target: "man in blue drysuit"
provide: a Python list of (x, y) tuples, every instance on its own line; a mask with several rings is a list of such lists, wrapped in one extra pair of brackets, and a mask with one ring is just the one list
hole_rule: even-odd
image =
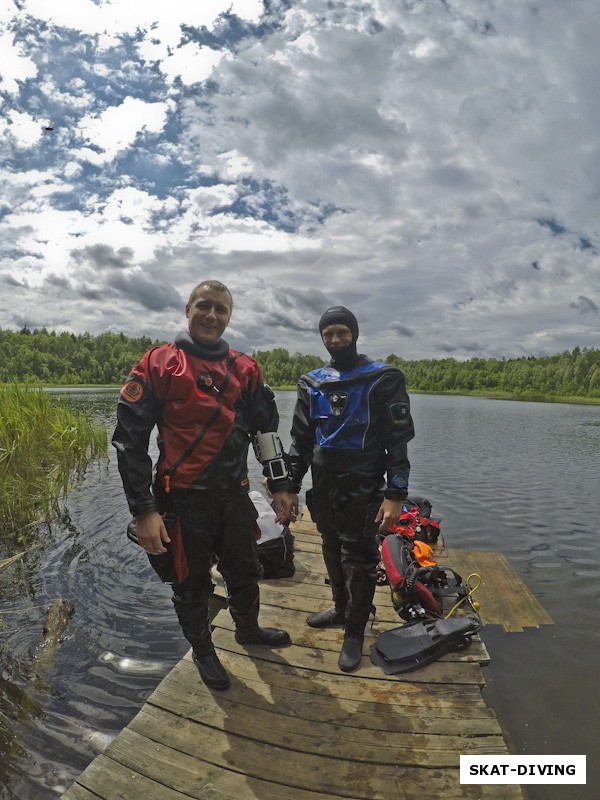
[(402, 514), (402, 502), (407, 497), (410, 466), (407, 454), (407, 443), (415, 436), (404, 375), (400, 370), (357, 353), (358, 323), (353, 313), (341, 305), (327, 309), (319, 323), (319, 332), (331, 358), (328, 365), (305, 374), (299, 379), (291, 435), (290, 470), (295, 492), (300, 491), (302, 480), (310, 465), (312, 474), (312, 490), (307, 491), (307, 505), (322, 537), (322, 550), (334, 602), (334, 608), (308, 615), (307, 624), (313, 628), (344, 625), (344, 640), (338, 663), (341, 671), (352, 672), (360, 666), (365, 628), (371, 612), (376, 583), (376, 572), (380, 557), (377, 533), (386, 531)]

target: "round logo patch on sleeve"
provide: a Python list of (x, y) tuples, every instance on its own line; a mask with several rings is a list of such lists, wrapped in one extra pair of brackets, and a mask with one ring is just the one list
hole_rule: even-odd
[(121, 390), (121, 396), (127, 401), (131, 403), (139, 402), (143, 395), (143, 386), (139, 381), (133, 380), (128, 380), (123, 386)]

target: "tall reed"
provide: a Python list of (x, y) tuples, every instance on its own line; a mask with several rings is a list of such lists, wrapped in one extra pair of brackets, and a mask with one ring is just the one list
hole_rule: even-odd
[(28, 523), (37, 519), (49, 519), (59, 510), (59, 499), (67, 490), (72, 477), (92, 460), (107, 454), (107, 432), (105, 428), (89, 420), (85, 415), (73, 412), (62, 399), (51, 396), (42, 389), (11, 384), (0, 388), (0, 509), (4, 532), (24, 530)]

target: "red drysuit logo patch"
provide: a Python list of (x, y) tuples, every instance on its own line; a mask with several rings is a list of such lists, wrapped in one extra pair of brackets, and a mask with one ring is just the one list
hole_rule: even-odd
[(121, 396), (129, 402), (133, 403), (138, 402), (142, 398), (143, 392), (143, 388), (142, 384), (134, 380), (130, 380), (121, 388)]

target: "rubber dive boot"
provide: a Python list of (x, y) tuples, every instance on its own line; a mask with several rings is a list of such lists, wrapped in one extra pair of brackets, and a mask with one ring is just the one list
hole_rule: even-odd
[(345, 621), (345, 609), (338, 609), (334, 607), (324, 611), (309, 614), (306, 620), (307, 625), (313, 628), (323, 628), (333, 626), (343, 625)]
[(245, 586), (228, 589), (228, 603), (230, 612), (235, 625), (235, 640), (240, 644), (257, 644), (272, 647), (279, 647), (291, 644), (291, 638), (287, 632), (278, 628), (262, 627), (258, 626), (259, 602), (259, 589), (257, 584), (250, 584)]
[(240, 644), (255, 644), (264, 645), (270, 647), (279, 647), (291, 644), (291, 636), (284, 630), (275, 628), (254, 626), (250, 627), (237, 628), (235, 632), (235, 640)]
[(345, 585), (345, 579), (341, 564), (341, 558), (340, 553), (323, 547), (322, 552), (325, 565), (327, 570), (329, 583), (332, 593), (334, 607), (321, 612), (309, 614), (306, 620), (307, 625), (314, 628), (323, 628), (333, 626), (343, 625), (345, 621), (345, 614), (348, 601), (348, 597)]
[(192, 659), (202, 680), (208, 688), (219, 691), (223, 691), (229, 688), (230, 684), (230, 680), (217, 655), (213, 648), (212, 652), (203, 655), (192, 652)]
[(362, 659), (362, 649), (364, 637), (356, 634), (349, 634), (345, 634), (343, 645), (339, 655), (338, 664), (341, 671), (348, 672), (353, 672), (359, 667)]
[(220, 691), (227, 689), (230, 684), (228, 675), (221, 664), (211, 640), (211, 631), (208, 613), (208, 602), (202, 599), (198, 600), (193, 592), (179, 589), (174, 593), (172, 598), (177, 615), (185, 637), (192, 646), (192, 658), (202, 680), (209, 688)]

